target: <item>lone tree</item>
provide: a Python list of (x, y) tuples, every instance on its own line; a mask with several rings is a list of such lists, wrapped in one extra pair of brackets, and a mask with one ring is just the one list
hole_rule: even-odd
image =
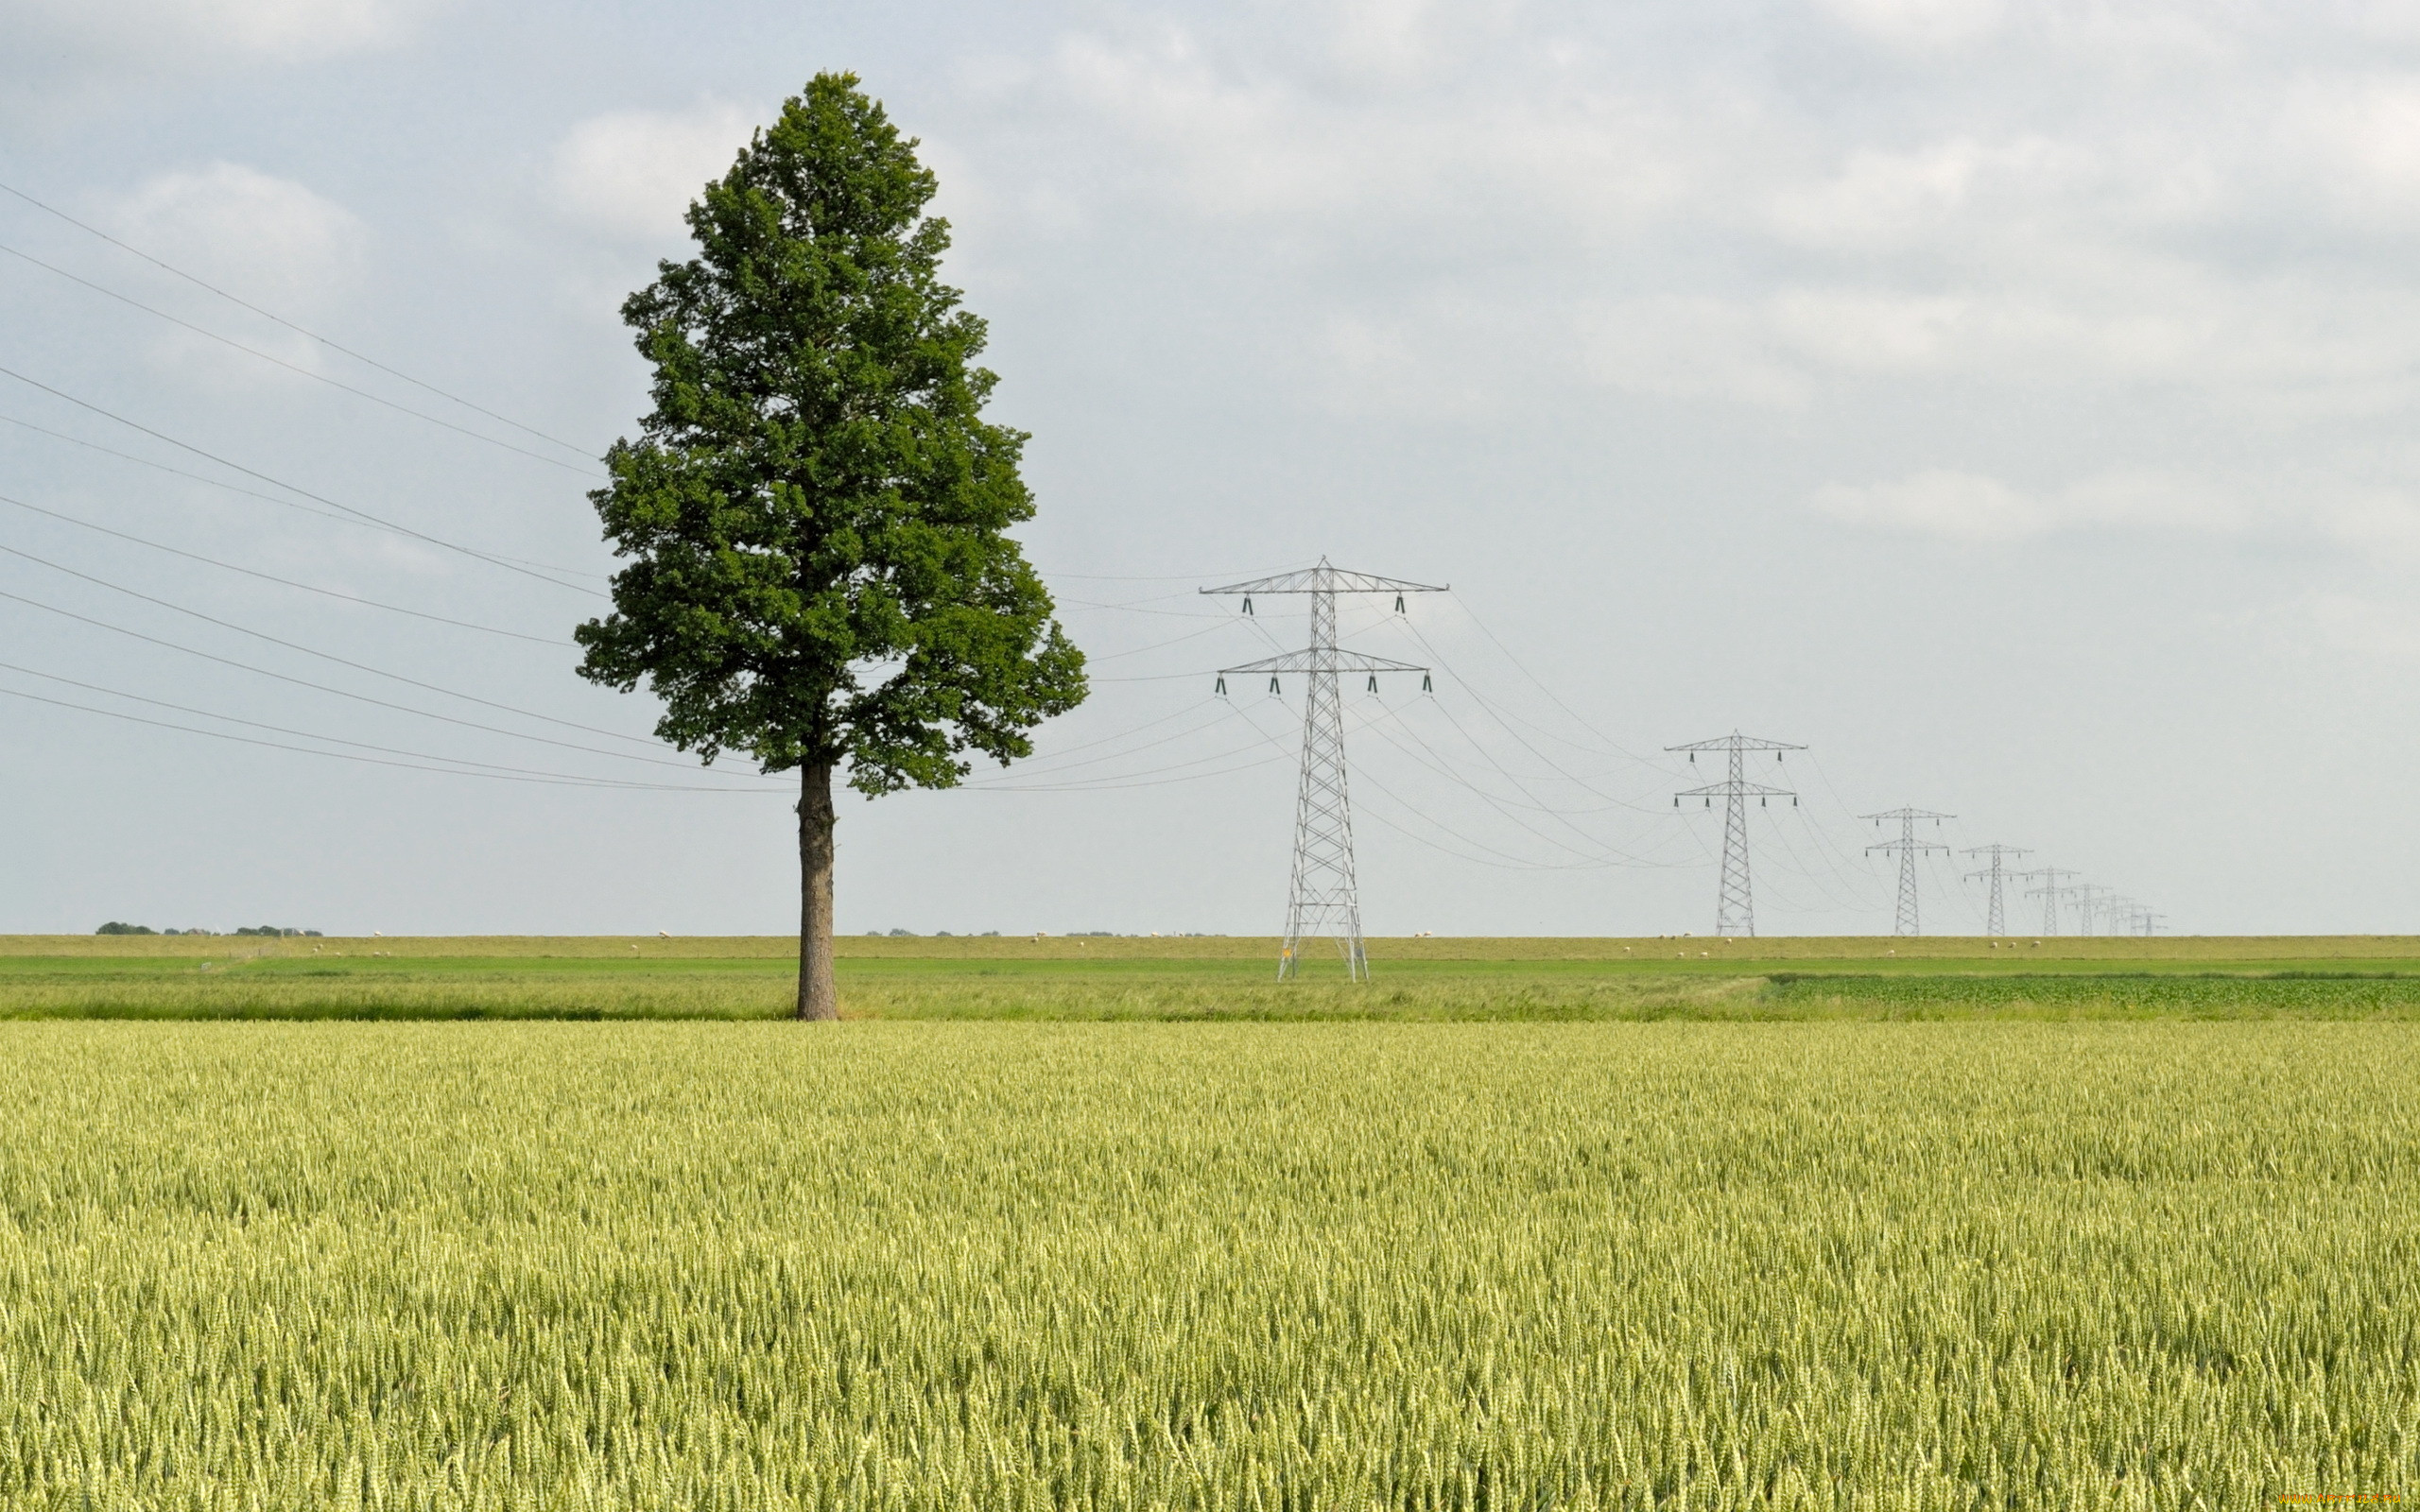
[(938, 277), (949, 226), (925, 212), (937, 181), (853, 74), (819, 74), (686, 213), (698, 253), (626, 301), (621, 314), (654, 369), (651, 413), (606, 455), (612, 483), (590, 495), (625, 567), (613, 579), (614, 613), (578, 627), (582, 677), (630, 692), (643, 679), (666, 705), (655, 732), (710, 764), (726, 749), (745, 752), (768, 773), (798, 769), (802, 904), (798, 1017), (838, 1017), (832, 964), (835, 773), (870, 798), (911, 786), (952, 787), (968, 772), (967, 751), (1007, 762), (1031, 752), (1027, 731), (1086, 696), (1082, 657), (1054, 619), (1052, 598), (1006, 531), (1035, 512), (1018, 468), (1025, 435), (980, 418), (996, 375), (976, 365), (987, 328)]

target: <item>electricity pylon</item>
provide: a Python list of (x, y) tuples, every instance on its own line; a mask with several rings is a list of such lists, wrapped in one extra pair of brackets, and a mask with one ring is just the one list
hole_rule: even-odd
[(2068, 889), (2072, 897), (2071, 905), (2077, 914), (2080, 935), (2090, 936), (2094, 934), (2094, 919), (2105, 902), (2114, 894), (2114, 889), (2099, 885), (2077, 884)]
[(1378, 673), (1420, 673), (1428, 689), (1428, 668), (1342, 651), (1337, 644), (1336, 596), (1340, 593), (1392, 593), (1397, 612), (1403, 612), (1405, 593), (1445, 592), (1446, 586), (1419, 584), (1337, 569), (1323, 557), (1315, 567), (1251, 581), (1200, 590), (1204, 594), (1242, 595), (1244, 612), (1251, 612), (1253, 595), (1308, 594), (1310, 601), (1310, 642), (1305, 649), (1219, 671), (1217, 689), (1223, 694), (1227, 675), (1267, 674), (1271, 693), (1279, 693), (1282, 675), (1304, 674), (1307, 679), (1287, 930), (1277, 972), (1280, 981), (1298, 975), (1302, 942), (1323, 934), (1335, 939), (1352, 980), (1366, 980), (1369, 975), (1358, 908), (1339, 675), (1367, 675), (1374, 692)]
[(1916, 841), (1913, 825), (1921, 818), (1938, 822), (1956, 816), (1906, 808), (1859, 816), (1880, 822), (1886, 819), (1899, 819), (1902, 828), (1899, 838), (1866, 847), (1868, 855), (1877, 850), (1898, 852), (1898, 891), (1893, 935), (1911, 937), (1920, 934), (1915, 865), (1921, 853), (1930, 850), (1949, 851), (1945, 845)]
[(1990, 862), (1985, 869), (1966, 874), (1966, 880), (1988, 878), (1989, 893), (1987, 915), (1987, 935), (1996, 937), (2005, 936), (2003, 902), (2003, 862), (2005, 858), (2019, 857), (2031, 853), (2026, 849), (1995, 843), (1967, 849), (1965, 853), (1971, 857), (1980, 855), (1987, 856)]
[(1744, 777), (1744, 752), (1772, 750), (1778, 765), (1786, 751), (1806, 747), (1735, 734), (1665, 748), (1668, 751), (1687, 752), (1692, 765), (1697, 751), (1727, 751), (1728, 770), (1724, 781), (1674, 794), (1675, 808), (1685, 796), (1701, 796), (1709, 809), (1714, 795), (1726, 798), (1724, 838), (1716, 932), (1720, 936), (1754, 936), (1744, 799), (1748, 796), (1758, 796), (1761, 807), (1772, 797), (1789, 797), (1794, 807), (1798, 797), (1793, 791), (1747, 782)]
[(2132, 918), (2142, 906), (2129, 897), (2114, 896), (2101, 906), (2101, 914), (2105, 920), (2105, 932), (2112, 935), (2133, 934)]
[(2062, 885), (2061, 879), (2081, 874), (2070, 868), (2044, 868), (2025, 872), (2012, 874), (2020, 880), (2043, 879), (2044, 886), (2027, 890), (2026, 896), (2044, 898), (2044, 922), (2042, 932), (2045, 936), (2057, 936), (2060, 902), (2068, 889)]

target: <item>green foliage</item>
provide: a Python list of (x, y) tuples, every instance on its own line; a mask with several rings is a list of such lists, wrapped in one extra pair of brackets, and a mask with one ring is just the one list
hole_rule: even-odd
[(2168, 1025), (851, 1025), (807, 1041), (771, 1025), (11, 1026), (0, 1063), (1, 1501), (29, 1506), (1215, 1509), (2258, 1507), (2290, 1493), (2406, 1487), (2420, 1448), (2420, 1040), (2400, 1024)]
[(622, 313), (654, 369), (651, 414), (607, 455), (613, 484), (591, 496), (626, 568), (614, 580), (614, 613), (579, 627), (583, 677), (629, 691), (643, 679), (666, 705), (658, 734), (712, 761), (723, 748), (744, 750), (767, 771), (847, 765), (850, 783), (867, 794), (958, 782), (969, 750), (1005, 762), (1030, 752), (1025, 730), (1083, 698), (1083, 659), (1052, 617), (1052, 600), (1007, 531), (1034, 513), (1018, 468), (1024, 435), (980, 418), (997, 379), (977, 365), (986, 327), (938, 277), (949, 227), (925, 212), (936, 180), (852, 75), (820, 74), (688, 212), (698, 251), (627, 301)]
[(156, 932), (149, 927), (113, 920), (106, 922), (97, 928), (95, 934), (102, 936), (149, 936)]

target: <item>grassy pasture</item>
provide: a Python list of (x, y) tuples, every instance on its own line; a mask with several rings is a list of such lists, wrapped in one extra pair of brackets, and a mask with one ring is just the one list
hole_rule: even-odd
[(52, 1508), (2236, 1508), (2306, 1493), (2411, 1492), (2420, 1443), (2420, 1029), (2398, 1023), (856, 1023), (809, 1032), (773, 1023), (18, 1023), (0, 1040), (0, 1505)]
[[(1975, 939), (1587, 940), (1401, 939), (1374, 941), (1376, 980), (1364, 988), (1343, 983), (1334, 961), (1312, 958), (1308, 980), (1281, 986), (1272, 980), (1276, 941), (1253, 938), (844, 938), (839, 941), (843, 1011), (853, 1017), (903, 1019), (1547, 1021), (2066, 1018), (2420, 1018), (2420, 940), (2403, 936), (2323, 939), (2051, 939), (1997, 944)], [(760, 1019), (779, 1016), (792, 1000), (795, 942), (783, 937), (282, 939), (131, 936), (0, 937), (0, 1019)]]

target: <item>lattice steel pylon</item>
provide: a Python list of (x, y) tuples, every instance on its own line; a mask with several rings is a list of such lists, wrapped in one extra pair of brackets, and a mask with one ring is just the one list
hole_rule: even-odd
[(1368, 676), (1373, 692), (1381, 673), (1420, 673), (1424, 691), (1431, 690), (1427, 667), (1342, 651), (1338, 644), (1336, 598), (1339, 593), (1392, 593), (1401, 613), (1407, 593), (1447, 592), (1450, 585), (1426, 585), (1337, 569), (1323, 557), (1314, 568), (1199, 591), (1204, 594), (1241, 595), (1245, 612), (1251, 613), (1253, 597), (1305, 593), (1310, 600), (1309, 644), (1305, 649), (1219, 671), (1218, 690), (1224, 694), (1226, 676), (1268, 675), (1271, 693), (1281, 692), (1281, 677), (1298, 673), (1307, 678), (1287, 930), (1277, 971), (1280, 981), (1299, 974), (1303, 943), (1324, 935), (1335, 940), (1352, 980), (1367, 980), (1369, 971), (1359, 915), (1339, 676)]
[(2003, 863), (2006, 858), (2022, 856), (2031, 853), (2026, 849), (1996, 843), (1969, 849), (1963, 853), (1971, 856), (1988, 856), (1988, 868), (1966, 875), (1967, 880), (1989, 878), (1989, 892), (1987, 917), (1987, 936), (1995, 937), (2005, 936), (2003, 902)]
[(2044, 886), (2028, 890), (2026, 896), (2044, 898), (2044, 923), (2042, 933), (2046, 936), (2057, 936), (2060, 902), (2067, 889), (2062, 886), (2060, 879), (2081, 875), (2072, 868), (2044, 868), (2013, 875), (2021, 880), (2044, 879)]
[(1789, 797), (1794, 807), (1798, 799), (1794, 791), (1746, 782), (1744, 775), (1744, 754), (1750, 751), (1773, 751), (1778, 765), (1786, 751), (1807, 748), (1802, 746), (1735, 734), (1665, 748), (1668, 751), (1686, 752), (1692, 765), (1699, 751), (1723, 751), (1728, 753), (1728, 770), (1724, 781), (1674, 794), (1676, 808), (1684, 797), (1702, 796), (1710, 809), (1713, 796), (1723, 796), (1726, 803), (1724, 838), (1716, 930), (1717, 936), (1755, 936), (1744, 798), (1755, 795), (1763, 807), (1772, 797)]
[(2088, 936), (2096, 934), (2095, 923), (2100, 912), (2117, 901), (2114, 889), (2099, 885), (2079, 884), (2068, 889), (2072, 896), (2071, 904), (2077, 914), (2080, 935)]
[(1868, 846), (1867, 854), (1877, 850), (1898, 853), (1898, 892), (1893, 933), (1897, 936), (1913, 936), (1921, 934), (1915, 869), (1917, 858), (1925, 851), (1938, 850), (1947, 853), (1948, 846), (1916, 841), (1914, 824), (1922, 818), (1938, 822), (1956, 816), (1904, 808), (1862, 816), (1878, 822), (1888, 819), (1899, 819), (1902, 832), (1897, 839)]

